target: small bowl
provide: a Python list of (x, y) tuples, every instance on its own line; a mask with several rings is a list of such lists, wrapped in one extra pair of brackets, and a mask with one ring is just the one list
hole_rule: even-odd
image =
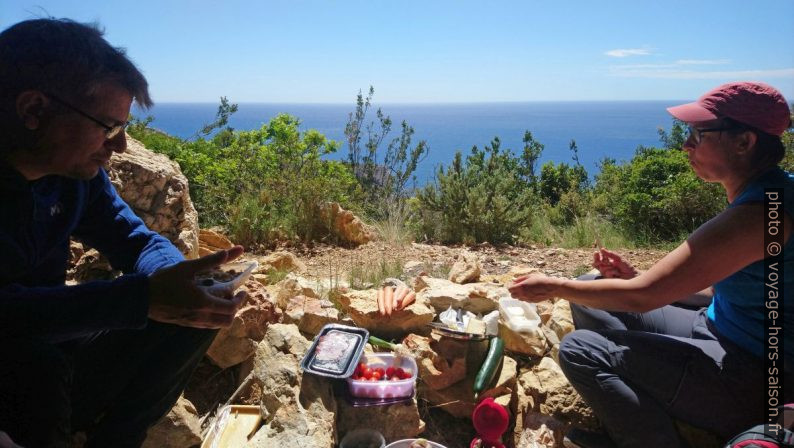
[[(393, 442), (389, 444), (384, 448), (409, 448), (410, 444), (414, 442), (419, 439), (414, 438), (412, 439), (404, 439)], [(438, 443), (434, 442), (428, 440), (428, 442), (432, 448), (446, 448), (445, 446)]]
[(357, 429), (347, 433), (341, 441), (339, 447), (342, 448), (385, 448), (385, 440), (383, 436), (380, 432), (370, 429)]

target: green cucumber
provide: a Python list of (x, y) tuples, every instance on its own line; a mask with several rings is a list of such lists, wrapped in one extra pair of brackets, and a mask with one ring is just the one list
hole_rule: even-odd
[(490, 385), (502, 361), (504, 352), (504, 341), (498, 337), (494, 337), (490, 339), (488, 351), (481, 367), (475, 378), (473, 389), (475, 394), (475, 398)]
[(369, 342), (374, 346), (385, 348), (392, 350), (394, 350), (394, 344), (376, 337), (374, 336), (369, 336)]

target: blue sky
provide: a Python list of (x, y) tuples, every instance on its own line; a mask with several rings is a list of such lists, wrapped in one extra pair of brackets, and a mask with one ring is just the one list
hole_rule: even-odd
[(737, 80), (761, 80), (778, 87), (791, 102), (794, 95), (794, 0), (646, 1), (444, 1), (440, 0), (356, 1), (219, 1), (1, 0), (0, 25), (2, 29), (18, 21), (41, 16), (67, 17), (80, 21), (100, 21), (110, 42), (123, 47), (147, 76), (156, 102), (215, 102), (224, 95), (234, 102), (351, 102), (358, 91), (374, 84), (377, 102), (450, 102), (693, 99), (720, 83)]

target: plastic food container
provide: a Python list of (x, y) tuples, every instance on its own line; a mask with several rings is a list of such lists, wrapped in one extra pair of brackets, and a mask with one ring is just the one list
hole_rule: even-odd
[[(389, 444), (384, 448), (409, 448), (411, 444), (419, 439), (402, 439)], [(428, 441), (429, 445), (433, 448), (446, 448), (445, 446), (435, 442)]]
[(196, 279), (197, 284), (211, 294), (221, 296), (233, 292), (238, 288), (243, 285), (258, 267), (258, 261), (250, 261), (246, 262), (234, 262), (221, 265), (215, 269), (221, 273), (215, 273), (227, 279), (221, 280), (214, 279), (212, 273), (203, 274), (199, 274)]
[(385, 440), (382, 434), (377, 431), (370, 429), (357, 429), (347, 433), (341, 441), (339, 447), (342, 448), (385, 448)]
[(347, 379), (349, 392), (353, 397), (372, 398), (394, 398), (409, 397), (413, 396), (414, 392), (417, 375), (417, 365), (415, 361), (412, 357), (402, 356), (398, 357), (390, 353), (378, 353), (376, 354), (369, 354), (362, 356), (359, 362), (364, 362), (369, 366), (374, 368), (381, 367), (385, 369), (389, 367), (401, 368), (412, 373), (412, 377), (402, 380), (378, 380), (376, 381)]
[(355, 370), (357, 363), (363, 352), (369, 333), (366, 329), (336, 324), (327, 324), (320, 331), (301, 362), (301, 368), (306, 372), (317, 375), (335, 378), (346, 378), (352, 375)]
[(514, 331), (519, 332), (531, 332), (537, 329), (541, 325), (541, 320), (536, 311), (535, 305), (515, 299), (503, 297), (499, 299), (499, 310), (502, 318), (507, 326)]
[(259, 406), (243, 405), (230, 405), (225, 407), (219, 411), (215, 421), (203, 442), (200, 448), (220, 448), (238, 446), (243, 446), (248, 440), (257, 430), (260, 426), (262, 422), (261, 412)]

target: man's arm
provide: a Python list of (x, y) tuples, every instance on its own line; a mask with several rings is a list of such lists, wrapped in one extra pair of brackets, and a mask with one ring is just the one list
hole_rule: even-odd
[(164, 267), (173, 265), (183, 260), (183, 256), (170, 241), (155, 232), (150, 230), (122, 199), (111, 184), (105, 170), (100, 170), (99, 174), (90, 181), (89, 194), (84, 213), (73, 235), (98, 250), (109, 259), (112, 266), (125, 272), (136, 272), (150, 274)]
[(113, 281), (97, 281), (75, 286), (41, 287), (26, 287), (16, 284), (0, 287), (0, 334), (5, 335), (40, 338), (44, 340), (58, 341), (70, 339), (102, 330), (142, 328), (147, 323), (149, 287), (149, 280), (145, 274), (125, 275)]
[[(699, 228), (686, 241), (641, 275), (628, 280), (618, 279), (607, 279), (591, 282), (579, 282), (536, 275), (519, 278), (509, 288), (513, 296), (520, 299), (535, 302), (554, 297), (563, 297), (575, 303), (605, 310), (643, 312), (658, 308), (702, 290), (746, 266), (765, 257), (763, 241), (764, 229), (762, 204), (747, 204), (728, 209)], [(791, 237), (793, 224), (790, 217), (783, 215), (784, 241)]]

